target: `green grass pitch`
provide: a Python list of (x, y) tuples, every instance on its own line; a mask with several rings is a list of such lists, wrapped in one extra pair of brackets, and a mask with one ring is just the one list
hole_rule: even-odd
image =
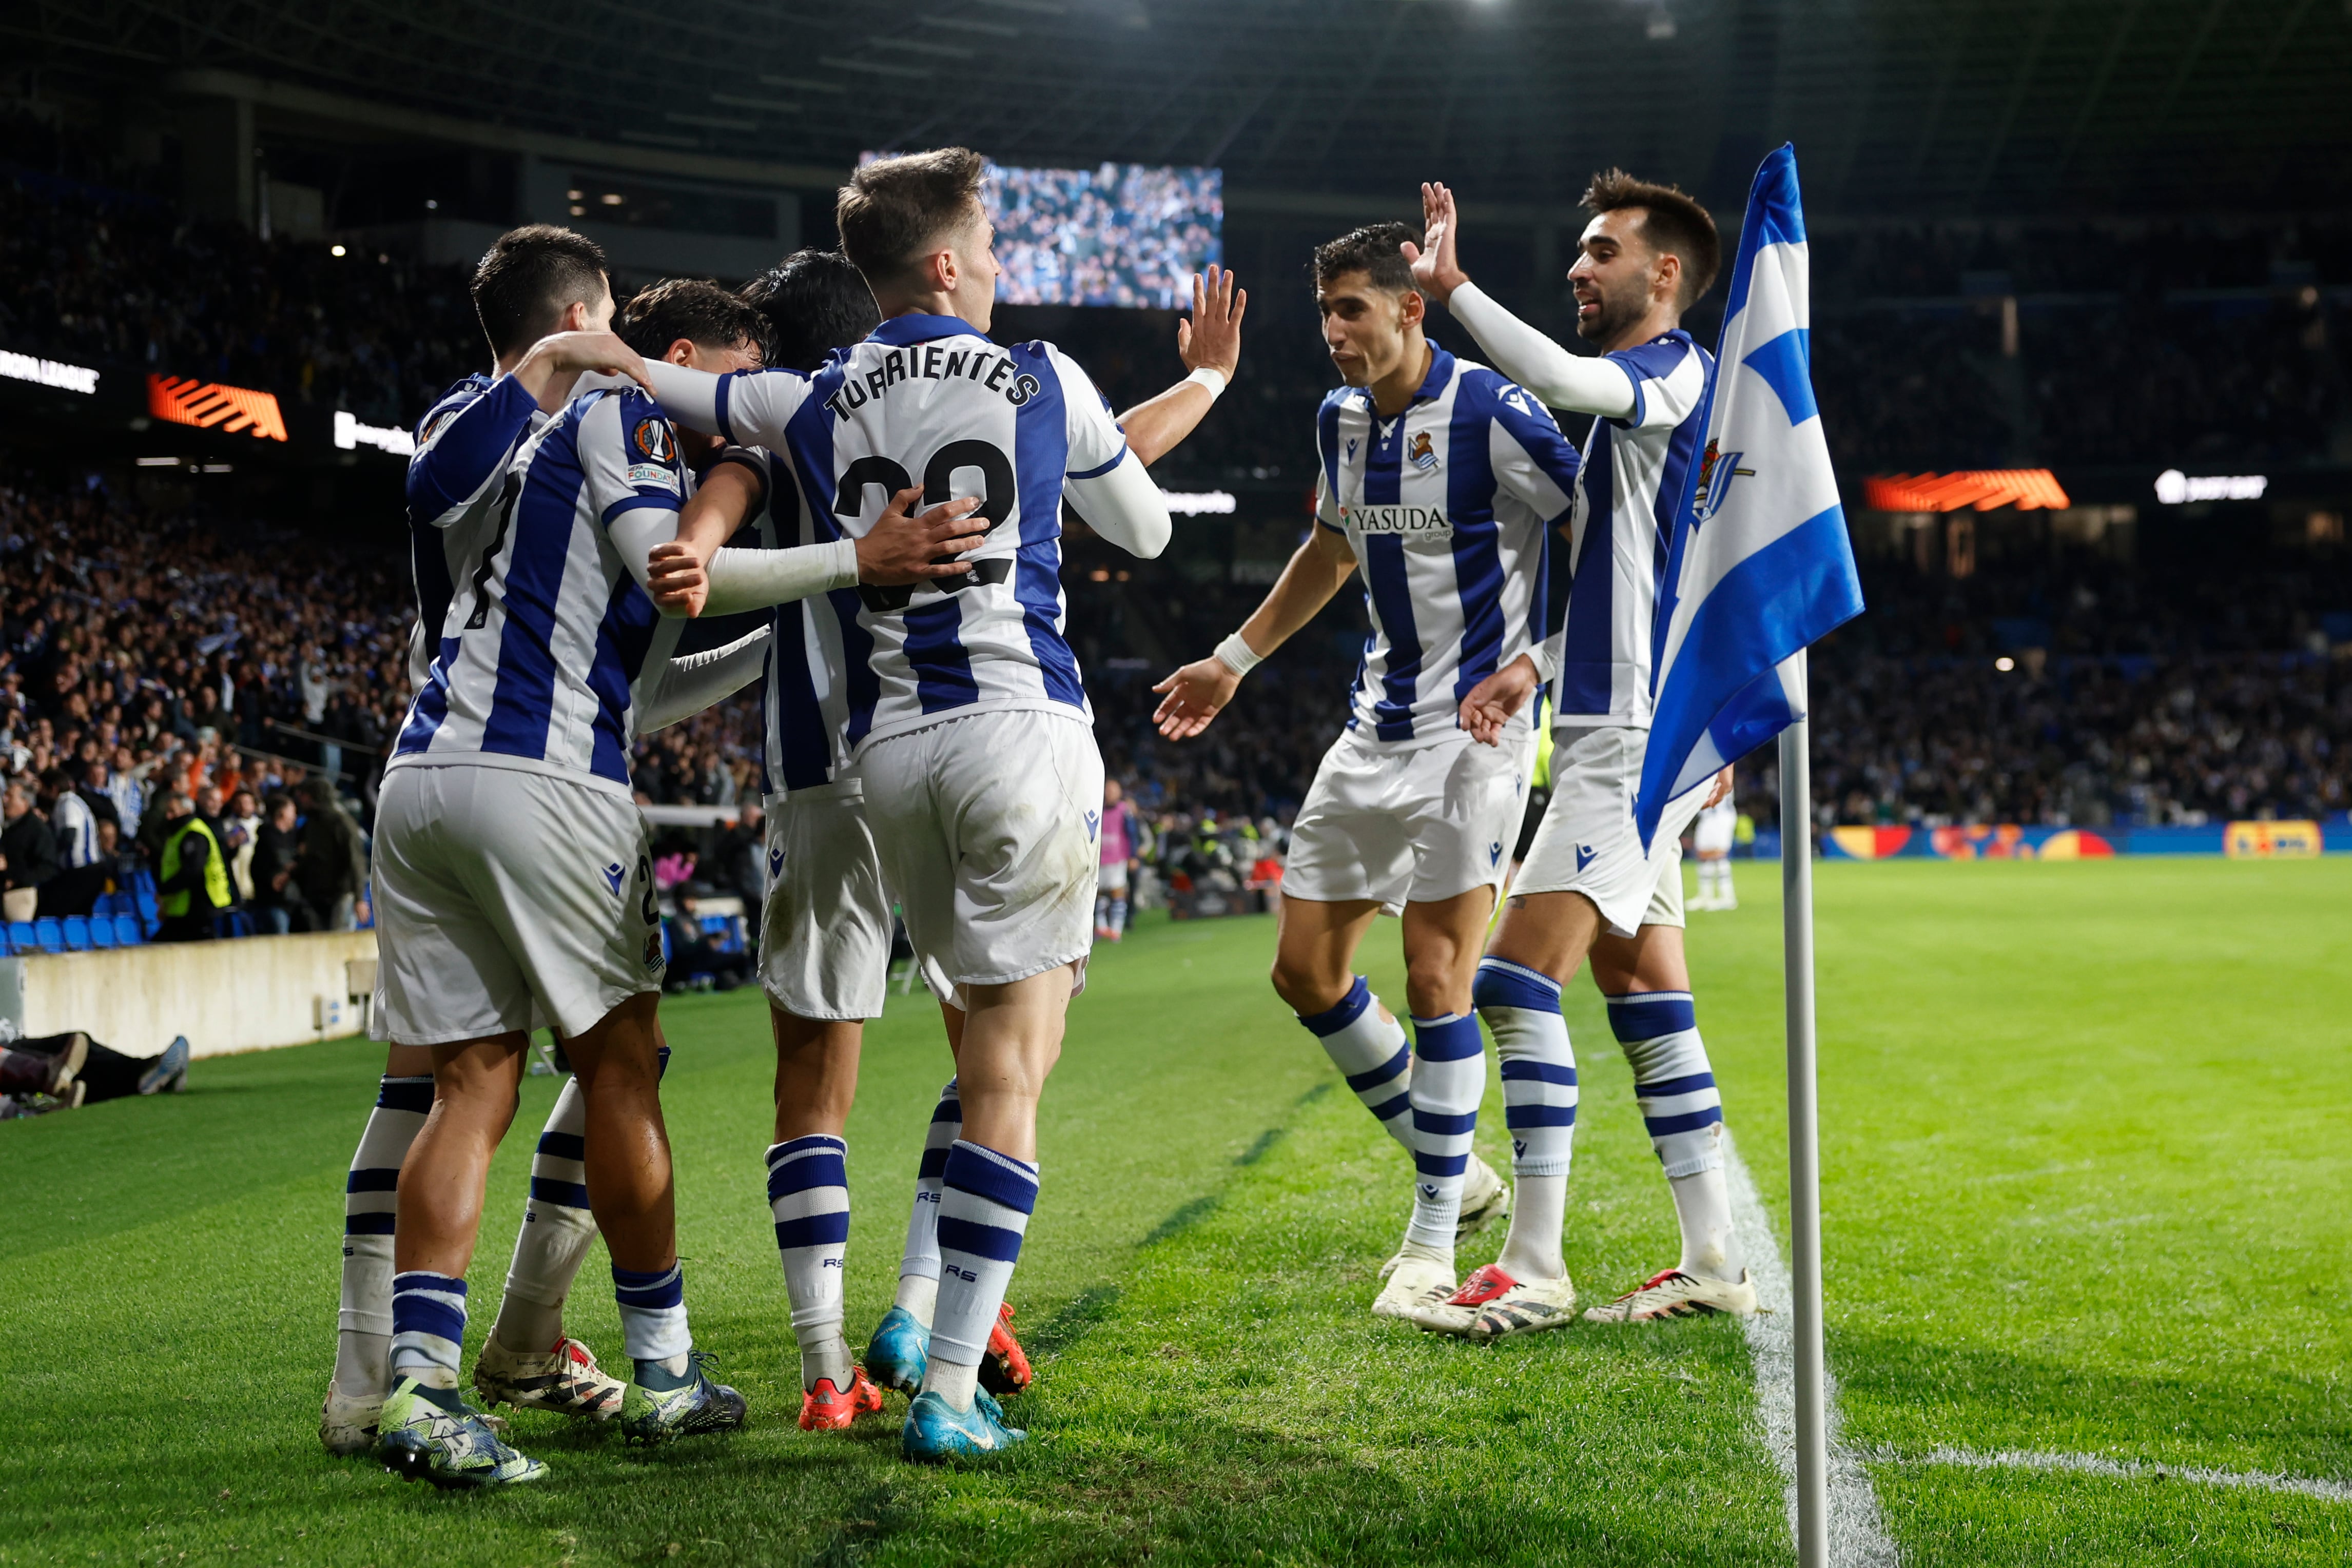
[[(1762, 1443), (1747, 1343), (1731, 1322), (1564, 1331), (1482, 1350), (1373, 1322), (1364, 1311), (1402, 1219), (1406, 1167), (1267, 988), (1267, 920), (1148, 927), (1099, 956), (1045, 1103), (1043, 1196), (1014, 1290), (1040, 1385), (1013, 1407), (1035, 1441), (1001, 1467), (944, 1474), (898, 1463), (891, 1416), (842, 1438), (798, 1432), (792, 1345), (761, 1184), (771, 1052), (755, 996), (682, 999), (666, 1006), (683, 1250), (697, 1333), (751, 1401), (751, 1428), (642, 1457), (546, 1416), (518, 1417), (516, 1440), (552, 1466), (547, 1484), (507, 1496), (444, 1496), (317, 1450), (314, 1422), (332, 1347), (341, 1178), (382, 1056), (354, 1041), (199, 1063), (187, 1093), (0, 1127), (0, 1563), (1189, 1563), (1771, 1564), (1790, 1561), (1781, 1479)], [(2352, 861), (1824, 865), (1819, 885), (1829, 1345), (1846, 1426), (1906, 1563), (2341, 1563), (2352, 1559), (2352, 1501), (2179, 1479), (2181, 1467), (2342, 1481), (2352, 1477), (2352, 1348), (2342, 1276), (2352, 1252)], [(1775, 868), (1742, 866), (1740, 912), (1693, 917), (1699, 1011), (1741, 1148), (1776, 1218), (1786, 1217)], [(1603, 1299), (1674, 1260), (1672, 1214), (1597, 1000), (1580, 978), (1568, 1006), (1585, 1079), (1567, 1256), (1587, 1299)], [(856, 1211), (847, 1288), (854, 1343), (887, 1304), (922, 1125), (948, 1063), (919, 994), (873, 1028), (850, 1148)], [(472, 1273), (476, 1343), (495, 1305), (535, 1130), (554, 1084), (529, 1080)], [(2131, 1476), (1962, 1467), (1937, 1450), (2086, 1456), (2143, 1464)], [(573, 1301), (572, 1328), (616, 1362), (617, 1331), (599, 1249)], [(1365, 966), (1392, 1004), (1402, 997), (1394, 925), (1379, 925)], [(1479, 1144), (1502, 1166), (1499, 1096), (1490, 1092)]]

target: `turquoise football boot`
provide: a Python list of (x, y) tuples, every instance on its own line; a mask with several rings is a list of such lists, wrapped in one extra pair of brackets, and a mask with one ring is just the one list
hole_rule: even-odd
[(913, 1397), (919, 1390), (928, 1364), (929, 1329), (903, 1307), (892, 1306), (871, 1336), (863, 1362), (869, 1378), (885, 1387), (898, 1389)]
[(969, 1410), (959, 1413), (937, 1392), (922, 1392), (912, 1400), (902, 1431), (902, 1453), (909, 1461), (944, 1463), (977, 1458), (1004, 1451), (1027, 1440), (1026, 1430), (1006, 1427), (1001, 1406), (988, 1392), (980, 1390)]

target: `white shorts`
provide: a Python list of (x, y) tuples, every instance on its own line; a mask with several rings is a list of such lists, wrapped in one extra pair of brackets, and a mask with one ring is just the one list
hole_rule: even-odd
[(645, 823), (630, 800), (560, 778), (499, 767), (406, 765), (387, 772), (379, 800), (373, 871), (385, 1036), (394, 1043), (428, 1046), (551, 1026), (567, 1039), (585, 1033), (630, 996), (659, 989), (665, 971)]
[(1100, 863), (1097, 886), (1101, 894), (1114, 895), (1124, 895), (1129, 889), (1129, 874), (1128, 863), (1123, 860)]
[(789, 1014), (810, 1020), (864, 1020), (882, 1016), (894, 926), (891, 899), (883, 883), (880, 860), (865, 814), (862, 779), (854, 774), (824, 785), (767, 797), (766, 836), (770, 883), (763, 909), (759, 956), (760, 983), (772, 1002)]
[(1612, 934), (1630, 937), (1642, 925), (1683, 925), (1680, 839), (1712, 787), (1712, 778), (1667, 804), (1648, 854), (1644, 856), (1633, 817), (1648, 731), (1623, 727), (1603, 727), (1559, 735), (1552, 760), (1552, 797), (1513, 889), (1513, 894), (1581, 892), (1594, 904)]
[(1517, 842), (1533, 763), (1533, 737), (1507, 737), (1500, 747), (1478, 744), (1465, 731), (1425, 746), (1402, 750), (1365, 742), (1349, 730), (1326, 752), (1294, 824), (1281, 889), (1287, 897), (1317, 902), (1378, 901), (1387, 914), (1401, 914), (1404, 904), (1441, 902), (1486, 885), (1499, 888), (1508, 872), (1510, 852)]
[(1006, 984), (1067, 965), (1078, 966), (1072, 993), (1082, 988), (1098, 879), (1104, 768), (1089, 727), (1081, 717), (1035, 710), (989, 710), (874, 742), (859, 759), (867, 820), (928, 980), (960, 993), (966, 986)]
[(1702, 811), (1696, 820), (1693, 829), (1693, 845), (1695, 852), (1701, 857), (1727, 855), (1732, 848), (1735, 835), (1735, 819), (1731, 814)]

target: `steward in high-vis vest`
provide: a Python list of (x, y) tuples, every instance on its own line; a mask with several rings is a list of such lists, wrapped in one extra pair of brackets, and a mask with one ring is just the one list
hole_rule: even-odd
[(163, 808), (167, 827), (158, 865), (159, 941), (208, 940), (214, 936), (213, 916), (233, 904), (226, 858), (213, 830), (195, 810), (194, 801), (184, 793), (173, 793)]

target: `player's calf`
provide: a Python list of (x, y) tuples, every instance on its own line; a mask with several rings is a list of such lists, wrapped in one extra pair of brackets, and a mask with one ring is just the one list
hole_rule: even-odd
[(1410, 1153), (1413, 1150), (1411, 1089), (1413, 1058), (1402, 1024), (1384, 1011), (1363, 977), (1356, 977), (1348, 993), (1338, 1004), (1320, 1012), (1299, 1016), (1299, 1022), (1316, 1036), (1350, 1089), (1378, 1123)]

